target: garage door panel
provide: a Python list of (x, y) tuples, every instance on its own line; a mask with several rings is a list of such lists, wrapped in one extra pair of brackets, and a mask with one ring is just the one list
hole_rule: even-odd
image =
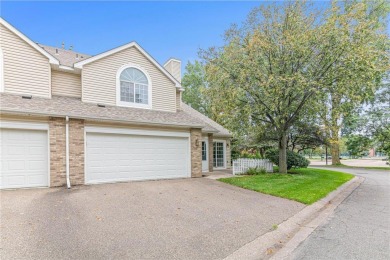
[(1, 159), (0, 188), (11, 188), (34, 187), (39, 187), (48, 186), (48, 148), (47, 131), (37, 130), (11, 129), (0, 129)]
[(140, 180), (185, 177), (188, 177), (189, 156), (188, 151), (188, 138), (180, 137), (168, 137), (146, 136), (118, 134), (109, 134), (87, 133), (86, 178), (86, 183), (111, 182), (133, 180)]

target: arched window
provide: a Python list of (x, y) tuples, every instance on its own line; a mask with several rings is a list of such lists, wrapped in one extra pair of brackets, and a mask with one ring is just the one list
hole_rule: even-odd
[(150, 108), (151, 101), (150, 90), (150, 86), (151, 82), (147, 74), (141, 68), (133, 66), (126, 66), (121, 68), (118, 72), (118, 83), (117, 90), (118, 98), (117, 96), (118, 105), (138, 107), (146, 108)]

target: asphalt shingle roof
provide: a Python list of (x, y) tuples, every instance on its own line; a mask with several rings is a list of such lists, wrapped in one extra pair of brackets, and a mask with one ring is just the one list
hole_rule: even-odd
[(37, 44), (41, 47), (47, 52), (57, 59), (59, 60), (60, 64), (65, 66), (72, 67), (74, 63), (84, 60), (92, 56), (90, 55), (84, 54), (70, 50), (39, 44)]
[(201, 113), (194, 109), (188, 105), (182, 102), (182, 106), (183, 111), (191, 115), (192, 116), (197, 118), (202, 121), (206, 124), (206, 127), (202, 129), (204, 130), (202, 131), (208, 131), (205, 129), (216, 129), (217, 131), (218, 132), (213, 135), (217, 136), (226, 137), (231, 137), (232, 135), (229, 131), (222, 126), (217, 123)]
[(53, 96), (51, 99), (38, 97), (32, 97), (32, 99), (25, 99), (18, 95), (4, 93), (0, 93), (0, 109), (2, 113), (21, 114), (27, 114), (47, 116), (68, 116), (72, 118), (77, 118), (101, 121), (110, 121), (148, 125), (158, 125), (184, 127), (202, 128), (203, 131), (218, 132), (216, 129), (206, 124), (198, 118), (185, 111), (172, 112), (168, 112), (144, 109), (112, 106), (100, 107), (95, 104), (82, 102), (79, 98)]

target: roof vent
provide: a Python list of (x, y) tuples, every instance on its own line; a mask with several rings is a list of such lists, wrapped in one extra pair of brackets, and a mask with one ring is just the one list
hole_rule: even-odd
[(98, 108), (99, 107), (105, 108), (105, 105), (103, 104), (97, 104)]
[(79, 56), (76, 52), (76, 59), (79, 59)]
[(32, 95), (22, 95), (22, 98), (25, 99), (32, 99)]
[(56, 55), (60, 54), (58, 53), (58, 49), (56, 47), (55, 52), (56, 50)]

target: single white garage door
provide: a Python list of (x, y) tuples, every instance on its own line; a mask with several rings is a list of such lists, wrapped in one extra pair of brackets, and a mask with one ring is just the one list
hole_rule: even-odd
[(35, 130), (30, 130), (8, 129), (2, 128), (0, 132), (1, 159), (0, 188), (14, 188), (37, 187), (49, 186), (48, 169), (48, 140), (47, 131)]
[(189, 177), (189, 150), (188, 137), (173, 137), (151, 136), (123, 134), (93, 133), (87, 133), (86, 144), (86, 172), (85, 181), (90, 184), (95, 183), (113, 182), (133, 180), (162, 179), (172, 178)]

